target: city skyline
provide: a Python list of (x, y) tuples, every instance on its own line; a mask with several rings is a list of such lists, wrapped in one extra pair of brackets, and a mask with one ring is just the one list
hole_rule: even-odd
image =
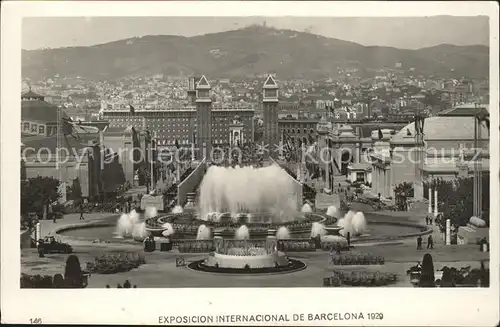
[(444, 44), (463, 45), (489, 45), (489, 19), (484, 16), (459, 17), (451, 16), (433, 16), (429, 17), (320, 17), (313, 18), (299, 17), (32, 17), (23, 19), (22, 38), (22, 48), (26, 50), (80, 46), (89, 46), (149, 35), (178, 35), (188, 37), (234, 30), (257, 24), (282, 29), (290, 29), (348, 41), (367, 46), (384, 46), (405, 49), (416, 49)]

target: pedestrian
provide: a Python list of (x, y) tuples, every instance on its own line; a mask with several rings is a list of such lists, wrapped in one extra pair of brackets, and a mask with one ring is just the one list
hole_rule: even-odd
[(85, 219), (84, 216), (84, 208), (83, 203), (80, 207), (80, 216), (79, 220), (83, 220)]
[(131, 288), (131, 285), (129, 281), (127, 279), (123, 285), (124, 288)]
[(422, 237), (420, 236), (418, 236), (417, 241), (417, 250), (421, 250), (422, 248)]
[(51, 204), (49, 204), (48, 209), (49, 215), (51, 215), (53, 220), (53, 224), (54, 223), (58, 222), (56, 220), (56, 216), (54, 212), (53, 211), (53, 205)]
[(425, 217), (426, 225), (429, 225), (429, 217), (427, 216)]
[(433, 249), (433, 240), (432, 235), (429, 235), (427, 245), (427, 249)]
[(429, 217), (429, 224), (432, 225), (433, 223), (433, 218), (431, 217)]

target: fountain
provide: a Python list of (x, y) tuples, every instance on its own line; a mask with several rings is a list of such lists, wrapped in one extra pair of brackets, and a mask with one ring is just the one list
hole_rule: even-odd
[(198, 227), (198, 229), (196, 239), (199, 240), (210, 240), (211, 238), (211, 233), (210, 228), (203, 224)]
[(354, 235), (359, 235), (364, 234), (367, 230), (367, 222), (365, 217), (363, 213), (361, 212), (357, 212), (352, 219), (352, 225), (354, 233)]
[(243, 241), (225, 240), (221, 235), (220, 230), (214, 231), (214, 247), (215, 251), (205, 259), (192, 262), (187, 266), (191, 269), (206, 272), (219, 273), (255, 274), (262, 273), (292, 272), (303, 269), (307, 266), (299, 260), (289, 259), (285, 253), (278, 251), (278, 241), (276, 235), (277, 231), (273, 229), (268, 229), (266, 238), (264, 243), (261, 241), (256, 242), (245, 239)]
[[(140, 222), (140, 218), (138, 213), (134, 210), (127, 214), (123, 213), (118, 220), (116, 226), (116, 232), (117, 238), (131, 237), (136, 240), (142, 240), (150, 234), (147, 230), (144, 222)], [(151, 209), (149, 212), (153, 212)]]
[(168, 223), (164, 223), (162, 226), (163, 230), (161, 234), (165, 237), (169, 237), (170, 235), (174, 234), (175, 231), (172, 225), (173, 224)]
[(177, 205), (172, 209), (172, 213), (174, 214), (178, 214), (183, 213), (184, 210), (183, 210), (182, 206), (178, 205)]
[(346, 215), (337, 222), (337, 226), (342, 227), (340, 234), (346, 238), (348, 232), (352, 236), (358, 236), (366, 233), (367, 229), (367, 223), (363, 213), (361, 212), (354, 213), (353, 211), (349, 211)]
[(338, 208), (336, 206), (332, 205), (330, 206), (329, 206), (327, 210), (326, 215), (330, 217), (334, 217), (337, 218), (338, 216)]
[(186, 194), (186, 198), (187, 198), (186, 204), (184, 207), (185, 210), (189, 210), (193, 211), (196, 210), (196, 205), (195, 201), (196, 197), (196, 193), (192, 192)]
[(301, 211), (303, 213), (311, 213), (313, 211), (310, 204), (306, 203), (302, 206)]
[(276, 234), (276, 238), (279, 240), (290, 239), (290, 233), (287, 227), (284, 226), (280, 226)]
[(247, 226), (246, 225), (242, 225), (236, 230), (235, 234), (235, 238), (238, 240), (248, 240), (250, 237), (249, 230)]
[[(235, 166), (235, 168), (227, 167), (211, 166), (206, 173), (201, 183), (199, 191), (199, 211), (201, 219), (208, 219), (208, 213), (217, 212), (222, 213), (227, 211), (234, 220), (239, 213), (250, 212), (260, 212), (273, 214), (275, 220), (281, 219), (286, 222), (294, 218), (297, 211), (297, 201), (289, 201), (296, 198), (293, 191), (297, 188), (293, 180), (283, 169), (276, 165), (266, 167), (259, 168)], [(249, 216), (249, 223), (251, 218), (258, 218), (255, 216)], [(283, 210), (283, 214), (279, 214)]]
[(324, 225), (320, 223), (316, 222), (314, 222), (312, 223), (311, 234), (311, 238), (316, 238), (317, 236), (321, 236), (326, 235), (326, 230)]
[(156, 217), (158, 214), (156, 207), (147, 207), (145, 211), (145, 217), (146, 219)]

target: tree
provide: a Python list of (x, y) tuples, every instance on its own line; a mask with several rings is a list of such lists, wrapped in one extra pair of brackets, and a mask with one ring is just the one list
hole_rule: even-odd
[[(432, 182), (427, 184), (426, 187), (431, 187), (438, 190), (438, 210), (443, 213), (443, 219), (441, 228), (443, 232), (446, 219), (450, 219), (453, 226), (466, 226), (473, 214), (474, 201), (473, 190), (473, 185), (474, 181), (472, 177), (468, 177), (464, 178), (459, 178), (452, 181), (447, 181), (440, 179), (433, 180)], [(488, 222), (489, 212), (489, 177), (486, 173), (483, 177), (482, 185), (483, 195), (482, 199), (483, 209), (485, 213), (484, 217), (479, 217)]]
[(68, 199), (75, 200), (73, 201), (78, 201), (81, 199), (82, 195), (81, 186), (78, 178), (75, 178), (73, 181), (72, 185), (70, 187), (70, 192), (68, 195)]
[(404, 182), (395, 186), (394, 190), (396, 205), (400, 211), (406, 210), (407, 200), (409, 198), (414, 197), (414, 191), (413, 184), (408, 182)]
[(435, 282), (434, 269), (432, 256), (428, 253), (426, 253), (423, 258), (422, 263), (422, 269), (419, 282), (419, 287), (435, 287)]
[(66, 286), (70, 288), (79, 288), (83, 287), (83, 276), (79, 260), (76, 255), (70, 255), (66, 262), (64, 275), (64, 279), (66, 282)]
[(21, 213), (24, 215), (31, 212), (35, 212), (39, 214), (43, 214), (45, 208), (50, 204), (58, 200), (61, 196), (58, 190), (59, 182), (58, 180), (51, 177), (43, 177), (39, 176), (21, 182)]

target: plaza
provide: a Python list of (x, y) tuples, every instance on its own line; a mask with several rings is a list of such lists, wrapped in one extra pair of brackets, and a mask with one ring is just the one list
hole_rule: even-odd
[[(297, 272), (259, 275), (243, 274), (223, 274), (194, 271), (186, 266), (177, 267), (177, 259), (182, 258), (186, 264), (206, 257), (206, 253), (180, 253), (176, 250), (165, 252), (156, 251), (148, 253), (143, 252), (143, 243), (103, 241), (97, 242), (87, 238), (65, 236), (63, 231), (60, 237), (75, 248), (74, 254), (78, 256), (82, 264), (106, 253), (129, 252), (141, 252), (145, 258), (145, 264), (129, 271), (112, 274), (90, 274), (87, 288), (103, 288), (107, 286), (113, 288), (127, 280), (132, 284), (140, 288), (175, 287), (322, 287), (324, 278), (330, 276), (334, 270), (346, 272), (391, 273), (397, 275), (397, 281), (387, 286), (394, 287), (413, 287), (407, 274), (408, 269), (421, 261), (424, 253), (430, 253), (434, 260), (434, 268), (438, 270), (445, 266), (458, 268), (469, 266), (477, 269), (482, 261), (489, 262), (489, 252), (480, 252), (477, 245), (445, 245), (440, 238), (439, 232), (434, 225), (432, 233), (436, 240), (434, 249), (416, 250), (415, 237), (402, 238), (394, 240), (366, 241), (353, 244), (351, 252), (358, 251), (384, 257), (386, 262), (381, 265), (333, 265), (330, 251), (317, 250), (312, 252), (293, 252), (288, 254), (291, 258), (300, 260), (306, 264), (306, 268)], [(53, 275), (62, 272), (68, 255), (60, 254), (51, 254), (39, 259), (36, 249), (23, 249), (21, 253), (21, 272), (27, 274)], [(106, 222), (115, 223), (118, 215), (96, 214), (89, 214), (84, 222), (79, 221), (74, 213), (55, 223), (51, 221), (42, 221), (42, 234), (50, 234), (56, 229), (61, 230), (65, 226), (72, 226)], [(387, 221), (416, 223), (424, 225), (425, 208), (423, 205), (420, 212), (378, 212), (373, 216)], [(353, 209), (368, 210), (367, 206), (362, 204), (353, 204)]]

